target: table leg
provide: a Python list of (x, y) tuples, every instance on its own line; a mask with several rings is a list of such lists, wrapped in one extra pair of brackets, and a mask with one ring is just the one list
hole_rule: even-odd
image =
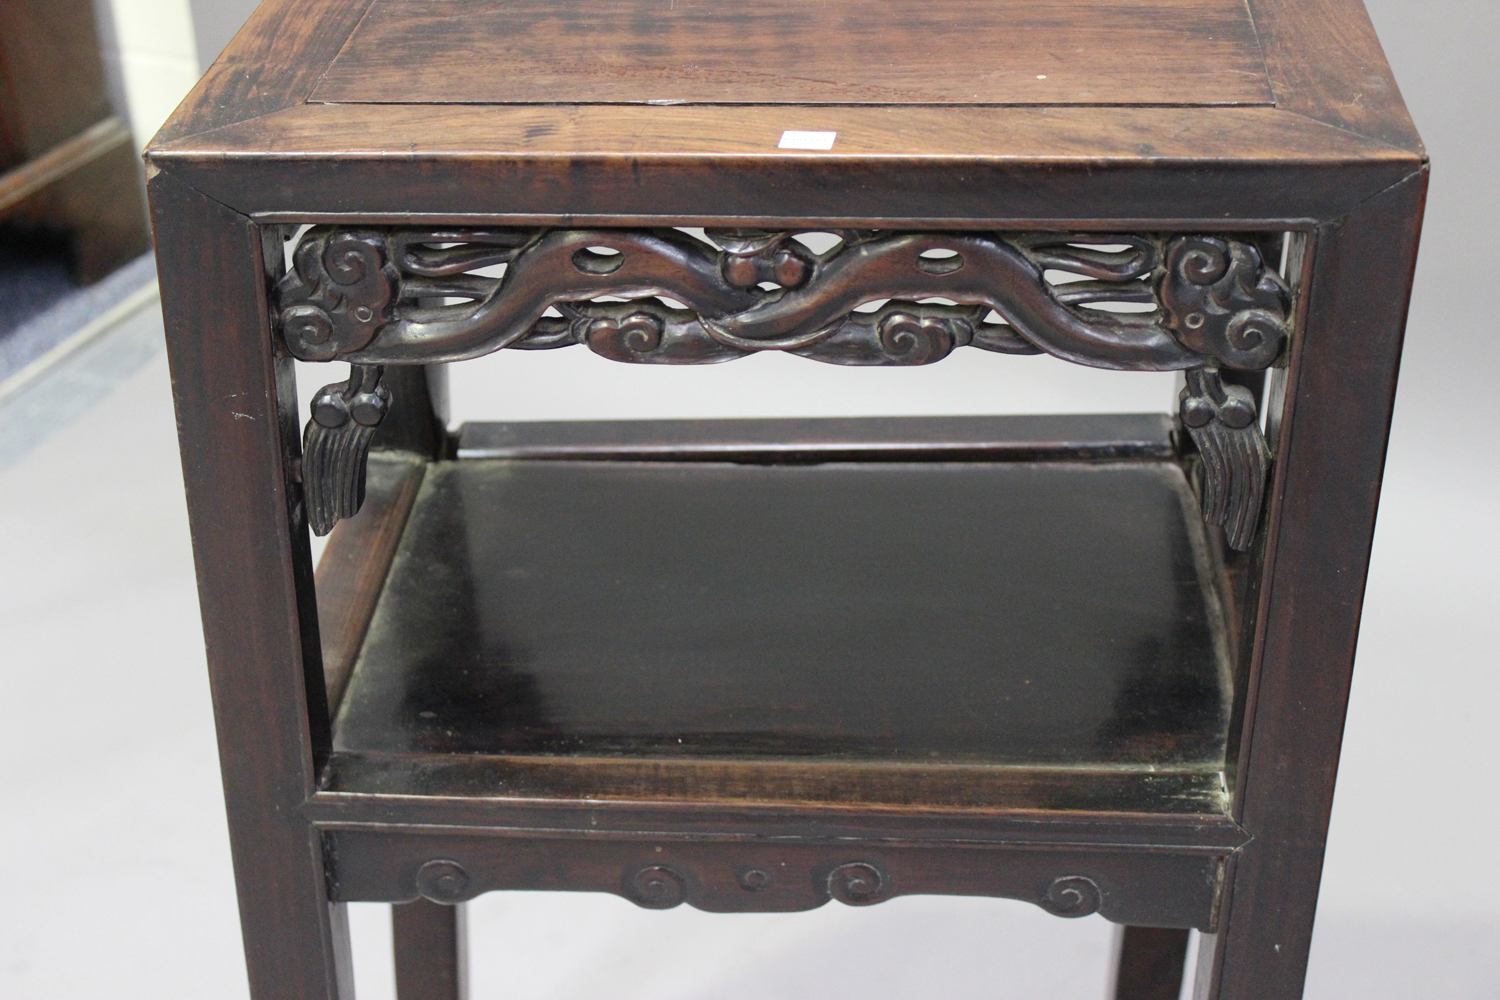
[(1115, 930), (1114, 981), (1107, 995), (1110, 1000), (1177, 1000), (1181, 992), (1189, 931), (1185, 929), (1126, 926), (1118, 926)]
[(466, 917), (465, 904), (447, 905), (420, 899), (414, 902), (392, 905), (397, 996), (399, 1000), (465, 1000), (467, 993)]
[(162, 299), (209, 666), (250, 991), (254, 1000), (349, 1000), (353, 995), (345, 905), (330, 901), (323, 836), (301, 813), (331, 742), (310, 556), (293, 469), (298, 428), (291, 361), (275, 350), (265, 303), (267, 269), (282, 249), (264, 244), (257, 224), (162, 172), (151, 181)]
[(1201, 938), (1195, 996), (1202, 1000), (1298, 1000), (1302, 996), (1352, 671), (1408, 298), (1427, 183), (1425, 169), (1355, 207), (1347, 216), (1318, 227), (1304, 300), (1305, 315), (1285, 391), (1266, 536), (1266, 572), (1274, 584), (1260, 595), (1260, 640), (1248, 681), (1247, 727), (1233, 770), (1234, 817), (1253, 838), (1232, 860), (1226, 871), (1216, 933)]

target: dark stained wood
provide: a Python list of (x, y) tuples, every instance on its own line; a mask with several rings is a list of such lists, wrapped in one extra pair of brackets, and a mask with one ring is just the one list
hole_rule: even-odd
[[(287, 350), (303, 361), (347, 360), (359, 366), (347, 381), (323, 389), (313, 407), (319, 426), (340, 427), (379, 418), (389, 406), (389, 392), (372, 366), (444, 363), (471, 359), (502, 349), (557, 349), (578, 344), (614, 361), (643, 364), (709, 364), (777, 349), (830, 364), (908, 366), (936, 363), (964, 346), (1013, 355), (1045, 353), (1079, 364), (1114, 370), (1267, 369), (1284, 354), (1292, 302), (1287, 287), (1253, 242), (1216, 235), (1090, 234), (1092, 242), (1124, 246), (1111, 252), (1078, 248), (1076, 234), (899, 232), (842, 240), (816, 254), (801, 241), (826, 235), (800, 227), (779, 231), (708, 228), (702, 238), (675, 229), (447, 229), (317, 226), (304, 234), (276, 291), (277, 324)], [(1202, 404), (1189, 410), (1194, 429), (1215, 418), (1208, 397), (1224, 397), (1217, 375), (1204, 375)], [(1246, 421), (1254, 422), (1257, 401), (1242, 392)], [(1124, 316), (1110, 308), (1141, 306), (1151, 311)], [(503, 278), (478, 273), (503, 263)], [(1049, 283), (1048, 275), (1073, 279), (1066, 287)]]
[(1170, 435), (1174, 425), (1168, 417), (1156, 414), (1038, 416), (680, 420), (480, 422), (463, 424), (458, 437), (457, 458), (755, 462), (976, 460), (1005, 461), (1171, 459), (1175, 454)]
[[(429, 376), (443, 372), (441, 366), (406, 366), (387, 371), (379, 366), (353, 365), (347, 379), (320, 387), (310, 403), (311, 416), (304, 426), (301, 483), (308, 526), (316, 536), (327, 535), (339, 521), (356, 516), (365, 500), (370, 450), (400, 451), (424, 461), (445, 456), (449, 445), (445, 419), (435, 411)], [(289, 325), (284, 320), (280, 325), (285, 332)]]
[[(304, 220), (338, 204), (340, 212), (397, 221), (415, 213), (452, 218), (478, 212), (552, 219), (720, 221), (762, 219), (985, 221), (1054, 220), (1059, 224), (1165, 218), (1160, 207), (1173, 206), (1172, 220), (1245, 224), (1253, 218), (1308, 222), (1337, 215), (1420, 167), (1420, 149), (1344, 132), (1335, 101), (1318, 122), (1324, 91), (1310, 91), (1299, 114), (1271, 108), (1115, 107), (700, 107), (301, 105), (289, 95), (304, 85), (298, 58), (330, 59), (367, 0), (324, 0), (315, 11), (297, 5), (300, 26), (276, 33), (288, 5), (272, 0), (163, 137), (155, 158), (214, 196), (248, 213)], [(1283, 30), (1279, 3), (1253, 4), (1258, 31), (1277, 35), (1281, 59), (1338, 74), (1346, 64), (1326, 60), (1318, 34)], [(787, 128), (838, 132), (832, 152), (778, 151), (776, 142)], [(257, 100), (253, 105), (229, 99), (250, 73), (228, 65), (236, 57), (256, 64)], [(221, 154), (264, 152), (266, 163), (240, 157), (228, 173)], [(227, 128), (194, 140), (208, 116)], [(1404, 112), (1373, 107), (1372, 120)], [(381, 199), (387, 189), (403, 192), (399, 203)], [(916, 157), (956, 158), (948, 163), (915, 162)], [(776, 191), (775, 198), (756, 203), (756, 191)]]
[[(1420, 157), (1302, 117), (1260, 108), (889, 108), (517, 107), (307, 105), (155, 149), (153, 161), (242, 212), (280, 221), (364, 218), (384, 222), (472, 222), (480, 214), (515, 223), (589, 220), (602, 224), (773, 225), (813, 221), (833, 227), (871, 223), (970, 228), (1022, 228), (1045, 221), (1064, 228), (1144, 228), (1144, 219), (1173, 228), (1266, 229), (1266, 219), (1291, 229), (1340, 213), (1420, 168)], [(830, 154), (776, 148), (786, 128), (838, 131), (841, 139)]]
[(1114, 942), (1114, 979), (1107, 996), (1109, 1000), (1179, 1000), (1183, 979), (1189, 932), (1185, 929), (1132, 926), (1116, 927)]
[(309, 609), (313, 575), (304, 532), (293, 538), (285, 459), (297, 432), (288, 360), (275, 358), (268, 336), (260, 230), (245, 218), (160, 173), (150, 186), (166, 328), (230, 830), (251, 990), (255, 997), (348, 998), (352, 987), (345, 913), (326, 899), (321, 837), (297, 811), (313, 787), (314, 751), (326, 747), (326, 709), (317, 654), (316, 614)]
[[(1225, 573), (1222, 591), (1233, 636), (1231, 641), (1236, 652), (1234, 715), (1231, 720), (1226, 780), (1230, 787), (1239, 787), (1237, 779), (1246, 737), (1245, 714), (1249, 706), (1250, 665), (1257, 657), (1259, 611), (1263, 588), (1268, 579), (1264, 573), (1265, 535), (1263, 531), (1250, 551), (1245, 553), (1225, 552), (1223, 562)], [(1265, 373), (1231, 373), (1235, 382), (1259, 393), (1263, 403), (1267, 444), (1274, 455), (1279, 453), (1283, 415), (1287, 412), (1285, 392), (1289, 367), (1280, 367)], [(1307, 298), (1305, 291), (1310, 275), (1312, 236), (1304, 233), (1291, 233), (1286, 240), (1282, 270), (1297, 303), (1292, 325), (1299, 330), (1305, 327), (1307, 315)], [(1257, 386), (1250, 380), (1264, 377), (1263, 383)]]
[(560, 836), (537, 831), (514, 835), (414, 829), (330, 831), (329, 854), (337, 874), (330, 894), (341, 901), (405, 901), (421, 897), (454, 903), (499, 889), (614, 892), (646, 908), (661, 909), (685, 903), (709, 912), (792, 912), (812, 909), (834, 900), (849, 905), (869, 905), (907, 894), (983, 895), (1022, 899), (1061, 917), (1081, 917), (1097, 913), (1113, 921), (1159, 926), (1204, 927), (1211, 921), (1222, 858), (1214, 854), (1038, 847), (866, 843), (768, 842), (752, 838), (690, 840), (647, 833), (631, 838)]
[[(1266, 65), (1251, 72), (1259, 78), (1269, 67), (1278, 107), (1292, 108), (1294, 117), (1305, 115), (1346, 127), (1359, 118), (1364, 135), (1380, 136), (1411, 152), (1421, 151), (1394, 87), (1381, 87), (1369, 94), (1352, 84), (1358, 74), (1387, 81), (1391, 78), (1359, 0), (1329, 0), (1315, 5), (1294, 0), (1248, 0), (1255, 31), (1266, 54)], [(307, 97), (369, 7), (370, 0), (272, 0), (262, 6), (161, 135), (164, 142), (293, 107)], [(1202, 48), (1198, 45), (1175, 53), (1180, 61), (1190, 61)], [(738, 112), (722, 119), (734, 123)]]
[(1266, 558), (1270, 584), (1262, 589), (1257, 657), (1250, 680), (1247, 727), (1238, 770), (1236, 815), (1256, 839), (1235, 859), (1220, 932), (1203, 940), (1199, 968), (1221, 1000), (1293, 1000), (1301, 995), (1332, 800), (1404, 327), (1427, 183), (1425, 171), (1344, 218), (1331, 220), (1317, 231), (1304, 334), (1287, 391)]
[(447, 369), (440, 364), (386, 369), (382, 381), (392, 392), (391, 409), (377, 429), (371, 445), (373, 451), (402, 451), (432, 459), (447, 458), (451, 444), (447, 427)]
[(294, 107), (303, 102), (369, 5), (370, 0), (279, 0), (260, 4), (244, 26), (158, 134), (156, 142), (164, 142)]
[(1197, 478), (1205, 522), (1223, 528), (1223, 540), (1232, 550), (1246, 551), (1254, 541), (1259, 529), (1266, 477), (1271, 457), (1259, 426), (1258, 400), (1243, 386), (1225, 385), (1217, 371), (1188, 371), (1178, 413), (1184, 429), (1198, 451)]
[[(1016, 795), (999, 807), (967, 809), (824, 805), (739, 799), (692, 803), (633, 800), (473, 795), (468, 792), (493, 788), (494, 766), (518, 763), (479, 759), (470, 770), (463, 761), (416, 757), (375, 759), (335, 754), (324, 771), (327, 788), (316, 793), (303, 805), (303, 814), (324, 829), (409, 826), (450, 827), (489, 831), (586, 830), (592, 835), (633, 837), (646, 830), (684, 838), (739, 839), (750, 826), (758, 836), (791, 840), (896, 841), (939, 845), (955, 843), (1108, 846), (1223, 854), (1246, 844), (1247, 834), (1227, 816), (1208, 813), (1133, 813), (1110, 809), (1044, 810), (1028, 807), (1026, 780), (1040, 776), (1036, 770), (1011, 769)], [(794, 762), (742, 768), (687, 760), (678, 770), (693, 767), (712, 778), (718, 770), (744, 785), (759, 770), (785, 786), (795, 770), (815, 775), (814, 766)], [(525, 763), (554, 782), (569, 763), (533, 759)], [(340, 782), (351, 771), (369, 767), (372, 773), (350, 775), (365, 791), (341, 791)], [(1062, 790), (1067, 776), (1051, 776), (1054, 791)], [(616, 773), (629, 770), (619, 760), (614, 761)], [(989, 787), (995, 791), (1005, 781), (1003, 776)]]
[[(333, 998), (348, 987), (340, 900), (457, 902), (493, 888), (612, 891), (651, 908), (687, 902), (710, 910), (801, 910), (834, 899), (859, 905), (910, 892), (983, 893), (1028, 900), (1062, 916), (1095, 911), (1132, 926), (1204, 930), (1197, 995), (1204, 1000), (1294, 1000), (1302, 989), (1427, 162), (1357, 0), (1248, 0), (1258, 42), (1243, 33), (1139, 56), (1113, 80), (1122, 94), (1193, 89), (1172, 102), (1217, 100), (1214, 45), (1256, 44), (1265, 62), (1248, 71), (1245, 87), (1265, 88), (1275, 105), (1258, 106), (961, 106), (948, 64), (918, 73), (903, 18), (869, 32), (884, 45), (857, 66), (848, 55), (828, 60), (860, 100), (936, 96), (942, 105), (351, 104), (307, 102), (321, 80), (361, 99), (435, 99), (442, 87), (523, 87), (545, 77), (477, 61), (463, 48), (416, 57), (400, 68), (411, 90), (369, 44), (400, 31), (385, 19), (440, 9), (393, 0), (350, 42), (370, 0), (267, 0), (151, 150), (173, 368), (239, 887), (255, 998)], [(1100, 738), (1088, 754), (1037, 741), (1011, 753), (1006, 733), (1025, 743), (1025, 725), (988, 732), (951, 703), (984, 686), (884, 697), (911, 665), (946, 678), (954, 643), (1007, 620), (1035, 594), (978, 605), (933, 583), (912, 553), (830, 576), (816, 566), (824, 535), (920, 539), (934, 559), (988, 572), (969, 541), (995, 543), (997, 504), (972, 499), (958, 515), (939, 490), (870, 504), (829, 470), (893, 477), (910, 466), (887, 460), (862, 465), (785, 465), (788, 455), (737, 429), (722, 465), (702, 460), (706, 437), (665, 428), (580, 429), (549, 446), (529, 433), (473, 432), (494, 457), (432, 464), (427, 488), (468, 468), (509, 469), (449, 506), (448, 549), (425, 543), (396, 556), (385, 595), (467, 568), (475, 584), (405, 622), (377, 610), (342, 720), (349, 723), (363, 673), (418, 681), (387, 699), (390, 725), (343, 726), (333, 749), (299, 484), (290, 363), (279, 353), (265, 294), (280, 276), (280, 240), (262, 255), (255, 224), (931, 229), (934, 231), (1267, 234), (1293, 231), (1291, 272), (1302, 279), (1289, 369), (1273, 369), (1267, 418), (1270, 523), (1243, 555), (1215, 532), (1172, 565), (1196, 596), (1174, 622), (1221, 602), (1233, 619), (1206, 754), (1174, 757), (1185, 687), (1123, 700), (1140, 743)], [(839, 612), (772, 637), (817, 654), (801, 662), (817, 672), (853, 648), (863, 660), (813, 698), (743, 698), (744, 685), (705, 695), (697, 664), (755, 644), (730, 640), (734, 611), (754, 613), (800, 593)], [(1119, 434), (1123, 463), (985, 463), (936, 426), (893, 442), (925, 458), (935, 482), (1044, 468), (1182, 473), (1152, 432)], [(1034, 583), (1077, 553), (1070, 544), (1101, 554), (1073, 578), (1123, 565), (1086, 528), (1058, 537), (1068, 504), (1087, 504), (1089, 491), (1061, 490), (1013, 581)], [(628, 46), (576, 46), (599, 72), (553, 83), (583, 95), (667, 77), (692, 60), (634, 51), (634, 68), (614, 72)], [(758, 100), (822, 99), (800, 83), (709, 64), (694, 79), (720, 94), (738, 84)], [(753, 490), (702, 489), (705, 480), (823, 476), (813, 499), (773, 509)], [(768, 564), (760, 550), (688, 594), (699, 569), (777, 520)], [(1132, 14), (1113, 0), (1058, 6), (1055, 38), (1097, 37), (1090, 13)], [(1111, 614), (1109, 586), (1099, 604), (1049, 628), (1050, 654)], [(511, 559), (543, 539), (592, 581), (550, 579), (541, 558)], [(816, 585), (854, 577), (890, 596), (876, 624), (847, 590)], [(779, 150), (784, 129), (837, 132), (831, 151)], [(982, 84), (1060, 87), (1049, 101), (1076, 99), (1077, 74)], [(847, 436), (793, 442), (813, 457), (849, 459)], [(571, 491), (536, 487), (586, 468), (617, 479)], [(569, 670), (613, 696), (609, 711), (585, 712), (589, 685), (554, 683)], [(1181, 538), (1201, 523), (1176, 485), (1176, 526), (1157, 539)], [(513, 667), (498, 691), (479, 691), (506, 710), (487, 717), (474, 679)], [(1074, 518), (1120, 543), (1119, 510)], [(1093, 446), (1082, 433), (1040, 435), (1027, 448)], [(689, 488), (671, 492), (637, 483), (670, 467)], [(722, 8), (735, 25), (765, 24), (758, 10)], [(1150, 32), (1191, 31), (1194, 19), (1158, 18)], [(937, 706), (919, 732), (888, 724)], [(662, 34), (669, 51), (685, 54), (690, 30)], [(1047, 661), (1092, 664), (1107, 682), (1109, 655)], [(442, 532), (416, 513), (406, 540)], [(983, 74), (983, 54), (955, 62), (958, 75)], [(991, 3), (984, 9), (1039, 10), (1042, 0)], [(1052, 720), (1088, 720), (1078, 697)], [(400, 36), (409, 55), (442, 33)], [(607, 464), (567, 461), (619, 445)], [(1129, 45), (1102, 54), (1094, 68), (1118, 66)], [(420, 714), (453, 712), (451, 734)], [(884, 535), (859, 519), (884, 511)]]
[(557, 3), (550, 0), (471, 0), (460, 7), (445, 0), (376, 0), (312, 94), (311, 101), (415, 103), (592, 103), (653, 102), (759, 104), (1270, 104), (1271, 95), (1251, 18), (1243, 0), (1094, 0), (1084, 18), (1068, 0), (962, 0), (937, 5), (916, 0), (848, 0), (838, 3), (767, 0), (754, 4), (726, 4), (711, 0), (680, 0), (665, 7), (650, 0)]
[(1226, 815), (1227, 801), (1221, 772), (1210, 767), (1046, 766), (830, 760), (806, 761), (733, 756), (727, 750), (713, 759), (662, 755), (530, 754), (526, 755), (359, 752), (334, 752), (323, 774), (325, 792), (354, 795), (461, 797), (466, 796), (563, 802), (635, 802), (798, 805), (984, 813), (1039, 811), (1212, 819)]
[(1154, 773), (1222, 771), (1230, 666), (1194, 500), (1176, 464), (909, 464), (789, 466), (476, 461), (438, 464), (428, 472), (338, 717), (335, 749), (357, 753), (557, 754), (634, 757), (789, 758), (918, 764), (1109, 765)]
[(1277, 107), (1327, 123), (1418, 154), (1424, 150), (1361, 0), (1251, 0)]
[(375, 452), (370, 459), (368, 490), (364, 507), (357, 516), (340, 523), (332, 533), (320, 559), (315, 576), (324, 673), (328, 704), (335, 712), (355, 662), (426, 466), (422, 458), (403, 452)]
[(397, 1000), (467, 1000), (466, 912), (464, 904), (442, 904), (419, 899), (412, 902), (396, 904), (392, 908)]
[[(799, 171), (830, 158), (847, 167), (861, 160), (892, 156), (971, 160), (1050, 160), (1063, 164), (1081, 157), (1099, 157), (1114, 164), (1185, 160), (1206, 165), (1227, 159), (1281, 166), (1289, 156), (1316, 165), (1336, 166), (1358, 161), (1414, 163), (1412, 153), (1316, 121), (1268, 108), (1157, 107), (967, 107), (961, 106), (817, 107), (591, 106), (587, 105), (441, 106), (307, 104), (189, 137), (157, 139), (154, 156), (163, 160), (207, 159), (213, 154), (258, 152), (272, 158), (337, 154), (358, 159), (400, 142), (407, 155), (463, 154), (482, 163), (508, 154), (658, 156), (753, 156), (771, 166), (777, 160)], [(837, 132), (834, 148), (827, 152), (779, 149), (782, 132), (787, 129)]]

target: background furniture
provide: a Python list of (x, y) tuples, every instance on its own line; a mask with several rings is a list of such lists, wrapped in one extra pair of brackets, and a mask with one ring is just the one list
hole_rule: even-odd
[[(265, 5), (153, 146), (152, 197), (253, 989), (264, 995), (336, 996), (347, 985), (340, 901), (400, 901), (398, 975), (408, 993), (460, 989), (456, 903), (493, 888), (613, 890), (647, 906), (782, 910), (925, 891), (1017, 896), (1067, 917), (1099, 912), (1124, 924), (1118, 996), (1173, 995), (1184, 928), (1205, 931), (1199, 974), (1210, 997), (1300, 994), (1426, 166), (1358, 3), (1194, 2), (1163, 12), (1107, 3), (1064, 24), (1035, 1), (924, 12), (920, 35), (847, 9), (736, 11), (731, 26), (692, 7), (669, 23), (547, 8), (520, 34), (515, 6), (327, 2)], [(844, 364), (928, 364), (966, 345), (1116, 368), (1186, 371), (1179, 421), (1151, 417), (659, 425), (476, 425), (445, 437), (436, 365), (496, 350), (577, 345), (618, 361), (689, 363), (778, 348)], [(321, 391), (299, 450), (289, 359), (354, 361), (352, 376)], [(334, 533), (314, 586), (306, 525)], [(827, 152), (787, 150), (788, 131), (834, 134)], [(960, 57), (978, 47), (1004, 70), (976, 73)]]
[(105, 81), (92, 5), (88, 0), (10, 0), (0, 7), (0, 221), (25, 231), (40, 231), (66, 237), (76, 281), (87, 285), (150, 249), (141, 170), (128, 126), (113, 114)]

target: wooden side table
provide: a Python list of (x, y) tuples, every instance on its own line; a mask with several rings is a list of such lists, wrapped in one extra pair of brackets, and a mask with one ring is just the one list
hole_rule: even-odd
[[(484, 891), (520, 888), (616, 892), (646, 907), (787, 911), (922, 892), (1010, 896), (1067, 917), (1098, 913), (1124, 926), (1115, 997), (1176, 997), (1187, 928), (1203, 931), (1197, 996), (1263, 1000), (1301, 995), (1427, 172), (1426, 160), (1359, 0), (990, 0), (799, 3), (339, 0), (268, 0), (148, 151), (162, 287), (252, 993), (267, 998), (349, 998), (345, 901), (397, 902), (398, 975), (404, 1000), (462, 993), (460, 903)], [(631, 363), (721, 363), (770, 349), (844, 365), (960, 364), (970, 349), (1051, 356), (1100, 368), (1183, 372), (1179, 412), (1160, 416), (521, 424), (442, 425), (439, 366), (504, 349), (564, 349)], [(292, 359), (352, 363), (297, 414)], [(333, 534), (315, 577), (308, 530)]]

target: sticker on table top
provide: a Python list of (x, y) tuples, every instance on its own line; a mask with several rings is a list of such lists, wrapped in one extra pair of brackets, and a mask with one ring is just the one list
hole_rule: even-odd
[(836, 138), (837, 132), (785, 130), (782, 134), (778, 147), (783, 149), (832, 150)]

